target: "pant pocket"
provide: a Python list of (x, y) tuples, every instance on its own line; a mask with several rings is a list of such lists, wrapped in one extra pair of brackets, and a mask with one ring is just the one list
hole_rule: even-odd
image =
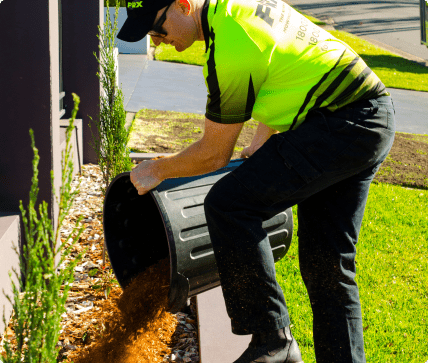
[(303, 187), (320, 176), (321, 172), (316, 169), (292, 144), (279, 135), (274, 135), (255, 153), (232, 173), (257, 199), (267, 206), (271, 206), (290, 197), (296, 192)]
[(295, 170), (302, 179), (307, 183), (309, 183), (318, 178), (321, 174), (320, 170), (319, 170), (309, 161), (307, 157), (302, 154), (294, 145), (290, 143), (287, 139), (283, 138), (278, 144), (277, 150), (280, 156), (282, 157), (287, 168)]

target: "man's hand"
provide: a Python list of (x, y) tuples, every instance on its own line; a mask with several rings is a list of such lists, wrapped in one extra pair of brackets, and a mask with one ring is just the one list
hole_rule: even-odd
[(248, 158), (256, 151), (252, 149), (251, 146), (248, 146), (244, 148), (241, 153), (240, 157), (243, 158)]
[(248, 158), (253, 154), (274, 134), (278, 133), (279, 132), (261, 123), (259, 123), (256, 133), (254, 137), (250, 146), (244, 148), (241, 153), (241, 158)]
[(131, 172), (130, 177), (131, 181), (137, 190), (139, 195), (145, 194), (155, 187), (160, 184), (163, 180), (158, 177), (154, 174), (154, 165), (156, 162), (152, 160), (146, 160), (139, 163)]

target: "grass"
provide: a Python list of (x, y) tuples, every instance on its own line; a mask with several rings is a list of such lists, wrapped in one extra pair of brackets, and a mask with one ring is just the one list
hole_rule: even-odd
[[(168, 149), (167, 152), (171, 152), (171, 149), (176, 152), (196, 141), (195, 136), (203, 133), (202, 128), (193, 122), (198, 121), (202, 125), (204, 121), (204, 116), (199, 114), (176, 112), (162, 112), (154, 110), (142, 109), (135, 116), (132, 126), (132, 130), (128, 144), (130, 151), (135, 152), (156, 152), (156, 150), (146, 149), (144, 145), (148, 142), (153, 143), (153, 138), (155, 138), (156, 143)], [(181, 119), (185, 119), (189, 121), (182, 123), (177, 122)], [(148, 119), (148, 122), (142, 122), (141, 119)], [(179, 133), (176, 132), (179, 127)]]
[(161, 61), (165, 61), (195, 65), (203, 66), (206, 62), (205, 53), (205, 42), (201, 41), (197, 41), (190, 47), (182, 52), (177, 52), (174, 47), (174, 46), (162, 44), (156, 48), (155, 53), (155, 59)]
[[(359, 286), (363, 312), (363, 323), (367, 361), (373, 363), (403, 362), (410, 363), (420, 363), (428, 360), (428, 346), (426, 342), (428, 315), (426, 307), (428, 303), (428, 262), (426, 258), (428, 251), (428, 216), (426, 212), (428, 208), (428, 192), (415, 189), (409, 189), (388, 184), (372, 184), (357, 248), (357, 281)], [(276, 264), (277, 278), (284, 292), (292, 321), (294, 334), (299, 343), (305, 363), (315, 363), (312, 329), (312, 313), (307, 293), (301, 278), (298, 264), (296, 207), (293, 207), (295, 233), (288, 255)]]

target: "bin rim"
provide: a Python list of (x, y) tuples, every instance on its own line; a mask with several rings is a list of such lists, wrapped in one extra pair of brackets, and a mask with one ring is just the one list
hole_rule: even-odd
[[(168, 244), (170, 267), (170, 293), (171, 291), (171, 287), (175, 285), (173, 283), (177, 278), (177, 274), (176, 251), (174, 243), (170, 243), (173, 239), (171, 224), (167, 215), (166, 210), (162, 203), (158, 192), (156, 188), (151, 190), (145, 194), (150, 194), (153, 199), (154, 200), (163, 223), (166, 234)], [(129, 178), (130, 182), (130, 172), (124, 172), (117, 175), (110, 183), (106, 191), (103, 206), (103, 225), (104, 239), (107, 252), (110, 257), (109, 248), (105, 233), (105, 211), (107, 199), (109, 193), (113, 185), (120, 179), (125, 178)], [(126, 287), (118, 280), (119, 283), (123, 290)], [(115, 268), (113, 264), (112, 265), (113, 271), (117, 277)]]

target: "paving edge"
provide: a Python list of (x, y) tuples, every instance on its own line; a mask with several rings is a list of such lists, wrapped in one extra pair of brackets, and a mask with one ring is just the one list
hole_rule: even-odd
[(173, 154), (169, 153), (130, 153), (129, 155), (132, 160), (135, 161), (139, 162), (140, 161), (152, 159), (158, 157), (165, 157)]
[(131, 126), (136, 114), (135, 112), (126, 112), (126, 118), (125, 125), (125, 129), (128, 130), (130, 126)]
[(196, 301), (198, 325), (199, 353), (200, 363), (233, 363), (246, 350), (251, 339), (251, 335), (236, 335), (231, 332), (231, 323), (227, 313), (222, 291), (220, 286), (204, 292), (196, 296)]

